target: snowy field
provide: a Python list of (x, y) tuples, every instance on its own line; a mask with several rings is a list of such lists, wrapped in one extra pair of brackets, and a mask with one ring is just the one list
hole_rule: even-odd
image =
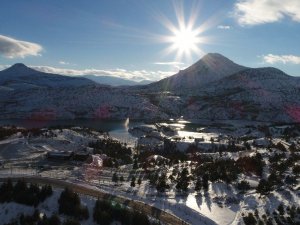
[[(296, 185), (290, 185), (283, 183), (280, 187), (273, 190), (267, 195), (260, 195), (256, 190), (261, 178), (267, 179), (270, 175), (271, 158), (279, 154), (284, 154), (282, 161), (291, 157), (290, 147), (294, 145), (298, 150), (300, 141), (299, 135), (288, 139), (283, 134), (284, 126), (269, 128), (272, 138), (266, 138), (263, 130), (252, 127), (243, 127), (227, 130), (212, 128), (204, 128), (198, 131), (188, 131), (178, 130), (179, 139), (178, 143), (194, 144), (196, 139), (200, 139), (200, 143), (207, 145), (207, 151), (214, 145), (228, 145), (233, 139), (238, 147), (246, 144), (238, 138), (243, 138), (252, 149), (234, 152), (199, 152), (200, 155), (216, 158), (237, 160), (241, 157), (251, 157), (259, 153), (262, 157), (265, 166), (261, 177), (250, 173), (243, 173), (238, 176), (237, 181), (232, 184), (227, 184), (221, 181), (209, 182), (208, 191), (194, 192), (194, 183), (190, 182), (188, 191), (183, 193), (177, 190), (172, 182), (168, 181), (170, 188), (164, 193), (160, 193), (150, 184), (143, 169), (132, 171), (132, 165), (124, 165), (118, 169), (110, 168), (102, 168), (95, 173), (79, 162), (51, 162), (46, 160), (45, 156), (48, 152), (59, 151), (70, 151), (79, 152), (87, 148), (89, 142), (105, 138), (107, 134), (84, 130), (80, 128), (44, 131), (43, 135), (33, 136), (25, 136), (20, 133), (15, 134), (5, 139), (0, 141), (0, 154), (1, 166), (0, 177), (33, 175), (64, 180), (78, 184), (88, 185), (108, 193), (140, 201), (156, 207), (173, 214), (187, 222), (194, 225), (207, 224), (243, 224), (243, 215), (256, 210), (260, 216), (274, 212), (280, 204), (300, 206), (300, 194), (299, 175), (296, 177)], [(1, 204), (0, 218), (9, 219), (10, 211), (21, 212), (31, 212), (32, 208), (22, 207), (15, 203)], [(57, 201), (57, 191), (55, 194), (39, 207), (46, 213), (54, 212), (58, 208), (50, 205)], [(165, 168), (169, 177), (175, 168), (189, 167), (188, 163), (181, 162)], [(251, 186), (250, 190), (243, 192), (237, 189), (236, 184), (242, 180), (247, 181)], [(131, 188), (130, 182), (132, 176), (143, 178), (141, 184)], [(113, 173), (124, 176), (124, 181), (117, 184), (111, 181)], [(149, 126), (147, 131), (156, 135), (160, 132), (161, 137), (167, 135), (161, 131), (156, 131), (154, 126)], [(82, 201), (88, 205), (95, 200), (85, 196)], [(290, 168), (283, 173), (285, 177), (293, 175), (292, 169)], [(163, 167), (155, 166), (154, 171), (162, 171)], [(299, 160), (295, 160), (294, 165), (300, 165)], [(91, 221), (82, 224), (92, 224)], [(190, 171), (195, 167), (190, 166)], [(297, 151), (295, 156), (300, 155)], [(43, 165), (42, 169), (37, 166)], [(286, 149), (284, 152), (280, 148)]]

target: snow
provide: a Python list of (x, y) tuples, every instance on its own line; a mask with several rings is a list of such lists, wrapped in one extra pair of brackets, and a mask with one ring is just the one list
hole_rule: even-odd
[(173, 76), (146, 86), (131, 88), (127, 87), (113, 87), (97, 84), (87, 79), (44, 73), (33, 70), (23, 65), (16, 65), (0, 72), (0, 103), (0, 119), (7, 119), (16, 118), (46, 120), (85, 118), (100, 119), (119, 119), (166, 120), (170, 118), (199, 119), (206, 119), (211, 121), (236, 119), (241, 120), (273, 122), (299, 122), (299, 92), (300, 78), (289, 76), (276, 68), (264, 68), (250, 69), (236, 64), (220, 54), (213, 53), (205, 56), (195, 64)]
[[(248, 174), (244, 174), (239, 177), (238, 181), (245, 180), (249, 182), (252, 189), (244, 193), (239, 193), (234, 184), (228, 185), (221, 182), (217, 182), (211, 183), (207, 194), (202, 191), (200, 195), (193, 191), (193, 185), (190, 186), (190, 191), (186, 193), (180, 193), (175, 191), (174, 186), (164, 194), (157, 193), (156, 189), (151, 187), (147, 181), (143, 179), (141, 186), (134, 188), (130, 187), (130, 177), (129, 175), (132, 165), (123, 165), (120, 171), (111, 168), (103, 168), (100, 170), (90, 171), (79, 164), (65, 165), (56, 166), (50, 165), (49, 168), (42, 171), (33, 170), (29, 168), (24, 168), (24, 164), (31, 163), (46, 152), (55, 150), (72, 149), (76, 146), (80, 146), (78, 150), (85, 146), (89, 141), (105, 137), (97, 132), (88, 133), (78, 128), (73, 129), (51, 130), (43, 130), (47, 135), (36, 137), (25, 138), (21, 136), (13, 136), (4, 140), (0, 144), (0, 156), (2, 161), (11, 160), (15, 163), (19, 158), (19, 163), (23, 163), (23, 166), (11, 168), (7, 167), (0, 170), (1, 176), (10, 175), (14, 176), (21, 175), (28, 175), (37, 174), (42, 177), (50, 177), (65, 180), (73, 183), (82, 185), (105, 192), (147, 203), (171, 213), (193, 224), (199, 225), (199, 223), (214, 224), (240, 224), (242, 219), (242, 213), (247, 213), (253, 211), (257, 208), (262, 216), (268, 209), (271, 213), (282, 202), (286, 205), (299, 205), (300, 198), (298, 186), (291, 188), (285, 186), (272, 192), (266, 197), (261, 196), (254, 191), (258, 184), (260, 177)], [(253, 137), (251, 132), (248, 134), (250, 138), (249, 143), (253, 141), (260, 141), (264, 144), (259, 147), (254, 147), (250, 150), (238, 152), (229, 152), (223, 153), (221, 157), (235, 159), (242, 156), (249, 156), (253, 155), (257, 152), (261, 153), (266, 164), (262, 177), (267, 178), (270, 173), (268, 158), (281, 150), (271, 148), (272, 152), (264, 147), (266, 140), (263, 133), (256, 133), (260, 135)], [(199, 140), (208, 146), (211, 145), (210, 137), (213, 137), (216, 145), (220, 142), (227, 144), (230, 136), (234, 133), (236, 138), (248, 131), (244, 128), (234, 127), (230, 130), (223, 133), (223, 128), (219, 130), (213, 126), (208, 129), (201, 129), (201, 132), (197, 132), (187, 131), (189, 135), (194, 133), (198, 135)], [(280, 142), (288, 148), (290, 143), (294, 142), (297, 138), (286, 141), (284, 137), (277, 134), (271, 141), (275, 144)], [(112, 181), (111, 177), (114, 172), (124, 176), (125, 182), (121, 185), (115, 185)], [(188, 144), (193, 142), (196, 137), (181, 139), (178, 143)], [(199, 154), (210, 155), (214, 158), (220, 157), (218, 153), (207, 153), (199, 152)], [(170, 173), (175, 167), (180, 168), (184, 164), (178, 164), (173, 167), (164, 169)], [(144, 176), (143, 171), (139, 170), (133, 174), (137, 177)], [(285, 151), (286, 157), (289, 157), (290, 153)], [(156, 167), (162, 171), (163, 167)], [(286, 175), (292, 172), (287, 170)], [(200, 140), (203, 135), (205, 140)], [(186, 165), (192, 166), (187, 161)], [(49, 135), (52, 131), (53, 136)]]

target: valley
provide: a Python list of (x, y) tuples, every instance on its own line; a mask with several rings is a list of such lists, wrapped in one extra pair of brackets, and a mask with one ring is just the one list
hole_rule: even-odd
[[(144, 204), (147, 209), (146, 217), (151, 221), (163, 224), (265, 224), (298, 224), (300, 220), (299, 205), (300, 197), (299, 174), (300, 152), (299, 99), (300, 79), (290, 76), (275, 68), (250, 68), (241, 66), (217, 53), (209, 53), (190, 67), (160, 81), (144, 85), (128, 86), (111, 86), (97, 83), (86, 78), (70, 77), (39, 72), (20, 63), (0, 72), (0, 177), (4, 183), (8, 178), (29, 180), (54, 185), (58, 182), (65, 182), (60, 187), (86, 188), (90, 191), (107, 194), (114, 198), (123, 198), (133, 202), (129, 209), (135, 213), (134, 205)], [(50, 213), (57, 215), (61, 218), (74, 219), (80, 224), (102, 224), (94, 218), (79, 219), (71, 215), (66, 216), (54, 206)], [(18, 202), (3, 206), (8, 212), (11, 207), (20, 207)], [(90, 203), (85, 203), (90, 215), (92, 211)], [(120, 224), (117, 217), (109, 221), (113, 223)], [(7, 225), (13, 217), (6, 216)], [(95, 203), (95, 195), (91, 195), (91, 202)], [(113, 206), (114, 200), (104, 204)], [(44, 207), (38, 209), (46, 212)], [(171, 222), (165, 218), (173, 218)]]
[[(131, 127), (129, 122), (129, 132), (136, 137), (137, 141), (133, 147), (128, 147), (127, 143), (121, 143), (116, 139), (111, 139), (109, 133), (101, 132), (88, 128), (70, 127), (30, 129), (6, 127), (1, 128), (8, 131), (12, 129), (13, 134), (3, 139), (0, 143), (1, 168), (0, 173), (1, 177), (37, 177), (63, 180), (76, 184), (88, 185), (104, 192), (144, 202), (181, 218), (189, 224), (239, 224), (249, 219), (272, 221), (279, 220), (283, 223), (288, 220), (298, 221), (299, 215), (297, 209), (300, 196), (299, 188), (299, 137), (300, 127), (296, 125), (279, 125), (258, 123), (250, 125), (245, 121), (241, 123), (213, 123), (190, 124), (186, 121), (171, 121), (150, 125), (142, 124)], [(280, 204), (287, 205), (295, 206), (295, 217), (290, 217), (287, 208), (282, 217), (276, 214)]]

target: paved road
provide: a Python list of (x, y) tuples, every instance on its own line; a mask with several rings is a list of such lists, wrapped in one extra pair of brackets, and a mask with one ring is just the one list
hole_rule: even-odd
[[(80, 194), (87, 195), (98, 198), (108, 200), (112, 200), (121, 204), (126, 205), (131, 208), (137, 210), (144, 212), (146, 214), (159, 219), (165, 224), (176, 225), (185, 225), (189, 224), (185, 222), (179, 218), (174, 215), (170, 214), (152, 206), (139, 201), (134, 201), (130, 199), (124, 197), (112, 195), (113, 194), (106, 193), (100, 190), (95, 187), (81, 184), (77, 184), (61, 180), (36, 176), (27, 176), (25, 177), (12, 177), (11, 180), (15, 181), (21, 178), (27, 182), (41, 184), (48, 184), (54, 187), (63, 188), (67, 187), (71, 188), (76, 192)], [(2, 182), (8, 178), (0, 178), (0, 182)]]

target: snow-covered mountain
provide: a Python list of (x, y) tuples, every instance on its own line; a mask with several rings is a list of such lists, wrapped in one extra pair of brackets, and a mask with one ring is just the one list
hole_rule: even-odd
[(220, 54), (216, 53), (209, 53), (202, 58), (197, 62), (191, 66), (184, 70), (179, 71), (178, 73), (172, 76), (159, 81), (155, 83), (149, 85), (148, 88), (155, 90), (173, 91), (184, 90), (194, 90), (208, 83), (222, 78), (243, 70), (247, 68), (237, 64)]
[(0, 72), (0, 119), (20, 118), (39, 119), (63, 119), (86, 118), (109, 119), (123, 119), (128, 117), (139, 119), (166, 119), (168, 115), (160, 111), (158, 107), (152, 104), (148, 99), (138, 95), (129, 94), (125, 88), (116, 88), (105, 85), (101, 85), (85, 78), (65, 76), (40, 72), (29, 68), (22, 64), (17, 64)]
[(0, 119), (18, 118), (51, 119), (96, 118), (115, 119), (122, 119), (127, 118), (148, 120), (178, 118), (182, 116), (186, 119), (208, 119), (212, 120), (223, 119), (242, 119), (281, 122), (300, 122), (300, 78), (290, 76), (275, 68), (247, 68), (236, 64), (219, 54), (213, 53), (205, 56), (195, 64), (173, 76), (152, 84), (134, 88), (130, 87), (113, 87), (99, 84), (84, 78), (76, 78), (59, 75), (47, 74), (33, 70), (23, 65), (19, 64), (0, 72)]
[(237, 73), (206, 85), (196, 92), (193, 93), (193, 96), (188, 97), (189, 104), (185, 105), (186, 109), (184, 115), (187, 117), (193, 117), (215, 119), (243, 119), (269, 121), (281, 121), (300, 122), (299, 110), (300, 102), (300, 78), (290, 76), (275, 68), (259, 68), (255, 69), (248, 69)]
[(134, 80), (123, 79), (118, 77), (106, 76), (105, 76), (87, 75), (83, 75), (82, 77), (89, 79), (100, 84), (115, 86), (130, 86), (139, 85), (143, 85), (151, 83), (151, 81), (147, 80), (143, 80), (139, 82), (133, 81)]
[(29, 88), (40, 88), (42, 87), (47, 88), (52, 87), (50, 88), (61, 87), (69, 87), (71, 86), (76, 87), (89, 85), (93, 85), (96, 83), (86, 78), (72, 77), (54, 74), (51, 74), (37, 71), (28, 67), (21, 63), (18, 63), (0, 72), (0, 88), (24, 89)]

